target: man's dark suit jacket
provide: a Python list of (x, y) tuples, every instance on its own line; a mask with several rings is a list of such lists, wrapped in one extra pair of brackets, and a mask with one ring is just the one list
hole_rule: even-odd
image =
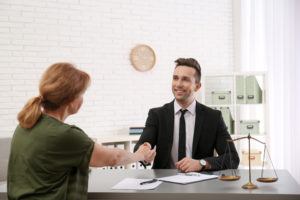
[[(211, 165), (211, 170), (218, 170), (230, 168), (237, 168), (239, 164), (239, 158), (233, 142), (227, 143), (227, 140), (231, 138), (228, 132), (220, 111), (212, 109), (197, 102), (196, 103), (196, 115), (194, 136), (192, 150), (192, 158), (197, 160), (204, 159), (208, 161)], [(171, 168), (170, 166), (171, 152), (173, 140), (174, 118), (174, 100), (173, 102), (163, 105), (165, 106), (150, 109), (144, 130), (134, 149), (136, 151), (140, 145), (148, 141), (152, 147), (156, 146), (156, 151), (157, 153), (153, 165), (153, 169), (166, 169)], [(214, 158), (214, 148), (219, 156)]]

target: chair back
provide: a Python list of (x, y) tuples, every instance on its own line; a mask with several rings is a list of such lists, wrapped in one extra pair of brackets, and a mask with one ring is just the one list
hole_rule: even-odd
[(11, 141), (12, 138), (0, 138), (0, 181), (6, 181), (7, 177), (8, 162), (9, 158), (10, 151)]

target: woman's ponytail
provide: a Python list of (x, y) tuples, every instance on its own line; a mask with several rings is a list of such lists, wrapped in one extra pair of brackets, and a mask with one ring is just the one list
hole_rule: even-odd
[(42, 112), (41, 108), (42, 98), (40, 97), (35, 97), (33, 98), (32, 98), (27, 102), (23, 108), (19, 113), (17, 118), (21, 126), (25, 128), (29, 128), (33, 127), (40, 117)]

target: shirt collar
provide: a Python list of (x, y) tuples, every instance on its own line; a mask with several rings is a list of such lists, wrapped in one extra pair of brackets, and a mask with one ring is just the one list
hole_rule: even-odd
[[(193, 115), (195, 115), (196, 111), (196, 100), (194, 99), (192, 103), (186, 108), (188, 111), (189, 112)], [(174, 105), (174, 110), (175, 116), (179, 111), (180, 113), (180, 109), (183, 109), (177, 102), (175, 98)]]

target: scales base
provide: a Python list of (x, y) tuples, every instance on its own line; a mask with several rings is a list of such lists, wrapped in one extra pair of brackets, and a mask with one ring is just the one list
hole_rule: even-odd
[(257, 187), (257, 185), (252, 184), (254, 183), (249, 182), (241, 187), (244, 189), (256, 189)]

